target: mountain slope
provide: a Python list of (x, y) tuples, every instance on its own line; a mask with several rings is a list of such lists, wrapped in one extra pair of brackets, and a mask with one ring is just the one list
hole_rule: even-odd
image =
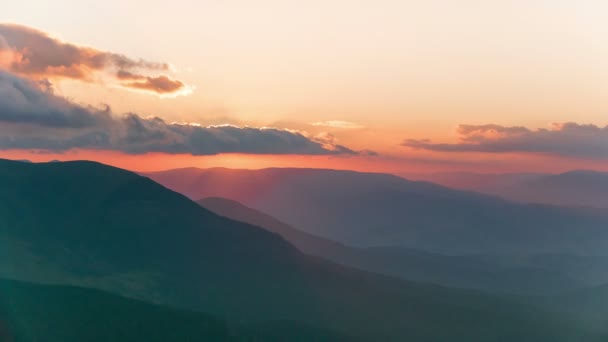
[(604, 254), (608, 239), (608, 217), (558, 207), (512, 203), (495, 197), (449, 189), (430, 183), (408, 181), (393, 175), (317, 169), (276, 169), (250, 170), (210, 169), (205, 170), (179, 169), (147, 175), (163, 184), (194, 199), (209, 197), (222, 197), (233, 199), (310, 233), (355, 246), (366, 247), (397, 245), (445, 254), (500, 253), (535, 253), (556, 252), (590, 254)]
[(300, 326), (275, 324), (264, 327), (231, 326), (222, 320), (198, 312), (181, 310), (151, 304), (114, 295), (101, 291), (76, 287), (40, 285), (0, 279), (0, 341), (86, 342), (124, 342), (143, 341), (147, 342), (184, 341), (274, 341), (347, 341), (349, 338), (328, 332), (305, 329)]
[(71, 287), (33, 285), (25, 283), (5, 280), (0, 280), (0, 325), (4, 326), (4, 334), (0, 333), (0, 341), (43, 341), (47, 342), (108, 341), (179, 341), (194, 340), (237, 341), (231, 335), (226, 324), (222, 321), (200, 313), (176, 310), (120, 297), (95, 290)]
[(318, 256), (345, 265), (383, 274), (396, 276), (409, 280), (427, 282), (453, 287), (476, 289), (494, 292), (523, 293), (535, 293), (542, 294), (555, 293), (584, 286), (585, 282), (576, 280), (566, 273), (537, 267), (534, 263), (500, 266), (507, 261), (496, 261), (484, 256), (447, 256), (402, 248), (355, 248), (298, 230), (270, 216), (232, 200), (216, 197), (209, 197), (196, 202), (202, 206), (224, 217), (258, 226), (280, 235), (299, 249), (305, 253)]
[(303, 255), (280, 237), (256, 227), (226, 219), (208, 211), (183, 196), (168, 190), (146, 178), (126, 171), (90, 162), (30, 164), (0, 160), (0, 229), (0, 237), (8, 256), (0, 260), (0, 269), (13, 273), (0, 276), (98, 288), (148, 301), (210, 313), (233, 322), (259, 323), (288, 321), (373, 340), (448, 341), (458, 340), (475, 341), (555, 341), (590, 340), (594, 338), (569, 321), (502, 297), (423, 284), (409, 283), (350, 269)]
[(585, 326), (590, 330), (606, 333), (608, 333), (608, 285), (605, 285), (570, 291), (558, 295), (545, 297), (524, 297), (523, 302), (536, 304), (540, 308), (547, 311), (562, 314), (566, 314), (579, 320), (581, 326)]

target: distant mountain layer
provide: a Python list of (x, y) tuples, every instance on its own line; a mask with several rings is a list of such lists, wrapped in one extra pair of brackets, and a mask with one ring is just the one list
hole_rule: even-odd
[(516, 201), (534, 203), (541, 203), (575, 207), (608, 208), (608, 172), (601, 172), (581, 170), (554, 175), (550, 174), (485, 174), (463, 173), (448, 173), (417, 175), (410, 175), (419, 179), (426, 179), (450, 187), (471, 190), (496, 195)]
[(259, 228), (218, 216), (186, 198), (134, 173), (90, 162), (32, 164), (0, 160), (0, 243), (3, 256), (0, 260), (0, 277), (40, 282), (95, 288), (162, 305), (204, 312), (231, 322), (259, 326), (272, 326), (272, 322), (294, 322), (294, 326), (301, 326), (374, 341), (593, 341), (601, 337), (573, 323), (565, 316), (551, 314), (505, 297), (403, 281), (342, 267), (326, 261), (304, 255), (279, 236)]
[(209, 169), (179, 169), (146, 175), (162, 184), (191, 198), (220, 197), (229, 198), (266, 213), (299, 229), (340, 242), (361, 247), (392, 246), (397, 245), (444, 254), (502, 253), (573, 253), (605, 255), (608, 243), (608, 217), (596, 213), (543, 205), (526, 205), (476, 193), (454, 190), (430, 183), (409, 181), (399, 177), (385, 174), (313, 169), (273, 169), (251, 170)]
[[(492, 257), (483, 255), (467, 256), (448, 256), (397, 247), (358, 248), (349, 246), (296, 229), (268, 215), (229, 199), (210, 197), (196, 202), (202, 206), (222, 216), (264, 228), (281, 236), (305, 253), (322, 257), (341, 264), (383, 274), (396, 276), (409, 280), (428, 282), (447, 286), (482, 290), (494, 292), (550, 294), (600, 283), (608, 283), (608, 258), (600, 258), (565, 256), (558, 260), (554, 257), (546, 255), (525, 258), (521, 256), (512, 256)], [(549, 264), (550, 257), (557, 262)]]

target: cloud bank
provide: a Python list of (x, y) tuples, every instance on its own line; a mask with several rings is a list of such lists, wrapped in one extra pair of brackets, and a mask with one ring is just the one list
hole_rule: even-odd
[(158, 117), (145, 118), (133, 113), (115, 117), (109, 107), (97, 108), (75, 104), (53, 93), (52, 87), (47, 83), (29, 80), (7, 72), (0, 71), (0, 149), (29, 149), (60, 152), (78, 148), (121, 151), (132, 154), (142, 154), (150, 152), (160, 152), (174, 154), (211, 155), (223, 153), (279, 154), (332, 155), (351, 155), (360, 153), (337, 144), (333, 138), (324, 136), (312, 137), (297, 131), (274, 128), (239, 127), (230, 125), (204, 126), (193, 124), (169, 123)]
[(543, 153), (569, 157), (575, 157), (595, 159), (608, 159), (608, 126), (602, 127), (591, 124), (580, 124), (569, 122), (555, 124), (549, 129), (538, 129), (534, 130), (524, 127), (509, 127), (491, 124), (487, 125), (460, 125), (457, 131), (460, 137), (460, 142), (451, 144), (434, 143), (428, 140), (407, 139), (401, 145), (416, 149), (444, 152), (476, 152), (499, 153), (515, 152), (536, 153)]
[(163, 73), (170, 71), (169, 64), (130, 58), (120, 54), (102, 51), (93, 48), (80, 46), (64, 42), (38, 30), (23, 26), (11, 24), (0, 24), (0, 68), (31, 78), (67, 78), (90, 82), (95, 81), (100, 74), (111, 78), (122, 86), (131, 89), (139, 90), (164, 96), (189, 94), (192, 89), (181, 81), (173, 79)]

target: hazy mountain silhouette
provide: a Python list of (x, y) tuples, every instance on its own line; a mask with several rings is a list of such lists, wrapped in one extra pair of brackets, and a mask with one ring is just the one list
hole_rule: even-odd
[(462, 189), (483, 192), (487, 189), (507, 189), (525, 181), (536, 179), (544, 175), (540, 173), (485, 173), (463, 172), (438, 172), (436, 173), (403, 173), (398, 175), (407, 179), (424, 181), (428, 181), (455, 189)]
[[(426, 284), (410, 283), (347, 268), (304, 255), (277, 235), (247, 224), (236, 222), (216, 215), (184, 197), (134, 173), (91, 162), (78, 162), (31, 164), (0, 160), (0, 241), (8, 256), (2, 260), (3, 276), (42, 282), (78, 285), (103, 289), (147, 301), (205, 312), (233, 322), (259, 323), (288, 321), (374, 340), (449, 341), (565, 341), (580, 340), (591, 341), (595, 338), (568, 320), (504, 298), (471, 291), (450, 289)], [(11, 267), (15, 263), (22, 267)]]
[[(346, 245), (296, 229), (268, 215), (232, 200), (216, 197), (209, 197), (196, 202), (202, 206), (222, 216), (264, 228), (281, 236), (305, 253), (322, 257), (341, 264), (379, 273), (396, 276), (409, 280), (428, 282), (453, 287), (477, 289), (495, 292), (526, 293), (548, 294), (582, 287), (593, 283), (589, 276), (580, 279), (581, 273), (569, 272), (551, 267), (543, 268), (540, 261), (527, 260), (525, 264), (522, 257), (517, 257), (518, 263), (510, 263), (506, 256), (500, 258), (484, 256), (448, 256), (397, 247), (357, 248)], [(607, 267), (603, 267), (592, 274), (605, 274), (608, 283)], [(578, 266), (584, 265), (582, 259)], [(608, 266), (608, 259), (603, 265)]]
[(608, 257), (604, 256), (595, 256), (553, 253), (553, 254), (548, 253), (546, 254), (529, 254), (507, 255), (480, 255), (476, 257), (482, 257), (485, 261), (498, 267), (517, 268), (525, 268), (542, 269), (567, 275), (571, 278), (576, 279), (590, 286), (596, 286), (604, 284), (608, 284)]
[(556, 175), (548, 175), (521, 183), (509, 197), (522, 201), (548, 203), (571, 206), (582, 206), (604, 208), (608, 209), (608, 173), (604, 173), (591, 171), (579, 170)]
[(464, 173), (445, 173), (426, 175), (411, 175), (414, 177), (428, 179), (437, 183), (455, 188), (472, 190), (499, 196), (516, 201), (534, 203), (541, 203), (575, 207), (608, 208), (608, 173), (585, 170), (576, 170), (560, 174), (486, 174)]
[(606, 254), (605, 247), (608, 243), (608, 216), (548, 205), (528, 205), (506, 201), (499, 198), (476, 193), (454, 190), (430, 183), (409, 181), (394, 175), (317, 169), (265, 169), (261, 170), (197, 169), (190, 168), (147, 174), (152, 178), (170, 188), (195, 199), (207, 197), (223, 197), (232, 199), (269, 214), (282, 221), (308, 232), (348, 244), (363, 247), (398, 245), (445, 254), (498, 253), (544, 253), (549, 252), (595, 254)]

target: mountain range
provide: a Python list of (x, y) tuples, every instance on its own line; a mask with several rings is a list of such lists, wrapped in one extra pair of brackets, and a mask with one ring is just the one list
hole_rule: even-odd
[(80, 341), (95, 342), (121, 342), (144, 341), (148, 342), (183, 341), (227, 341), (231, 342), (244, 341), (355, 341), (353, 337), (285, 322), (272, 322), (266, 325), (252, 326), (230, 325), (223, 320), (200, 312), (178, 309), (148, 303), (123, 297), (102, 291), (80, 287), (35, 284), (4, 279), (0, 279), (0, 342), (33, 342), (37, 341), (52, 342)]
[[(0, 277), (41, 284), (82, 287), (105, 291), (163, 307), (204, 313), (234, 326), (270, 326), (278, 322), (371, 341), (506, 341), (604, 341), (605, 333), (579, 324), (569, 313), (557, 313), (504, 296), (406, 281), (348, 268), (304, 254), (278, 235), (257, 227), (216, 215), (185, 197), (135, 173), (91, 162), (27, 163), (0, 160), (0, 240), (3, 256), (0, 260)], [(40, 321), (40, 316), (55, 313), (63, 299), (49, 305), (52, 309), (37, 311), (4, 310), (4, 330), (13, 331), (10, 326), (29, 321)], [(45, 288), (32, 287), (32, 294), (24, 297), (44, 296)], [(79, 318), (77, 306), (71, 314)], [(8, 302), (15, 298), (9, 291)], [(43, 325), (55, 321), (49, 318)], [(70, 336), (66, 341), (79, 339)]]
[(608, 172), (602, 172), (587, 170), (574, 170), (559, 174), (481, 174), (461, 172), (426, 174), (407, 174), (403, 176), (427, 180), (450, 187), (458, 189), (471, 190), (483, 193), (500, 196), (512, 200), (527, 203), (540, 203), (574, 207), (583, 207), (608, 209)]
[(345, 265), (373, 272), (400, 277), (404, 279), (439, 284), (451, 287), (467, 288), (502, 293), (537, 294), (548, 294), (608, 283), (608, 258), (565, 255), (503, 255), (499, 256), (491, 255), (449, 256), (400, 247), (385, 247), (363, 248), (353, 247), (299, 230), (266, 214), (229, 199), (211, 197), (196, 201), (202, 206), (222, 216), (257, 226), (280, 235), (304, 253), (317, 256)]
[(448, 255), (546, 253), (564, 253), (588, 255), (605, 255), (608, 242), (608, 218), (604, 213), (550, 205), (517, 203), (493, 196), (452, 189), (426, 182), (410, 181), (393, 175), (347, 171), (312, 169), (266, 169), (258, 170), (200, 169), (188, 168), (145, 174), (150, 178), (195, 200), (208, 197), (222, 197), (235, 200), (247, 206), (268, 214), (300, 230), (352, 246), (363, 247), (400, 246)]

